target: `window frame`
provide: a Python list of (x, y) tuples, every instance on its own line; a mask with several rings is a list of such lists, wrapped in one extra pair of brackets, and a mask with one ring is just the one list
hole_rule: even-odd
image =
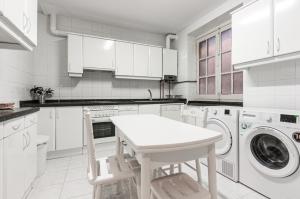
[[(230, 101), (242, 101), (243, 99), (243, 94), (233, 94), (233, 88), (234, 88), (233, 79), (233, 73), (240, 72), (242, 72), (242, 70), (238, 70), (234, 72), (233, 66), (231, 72), (228, 72), (228, 74), (231, 74), (231, 92), (232, 94), (224, 95), (221, 94), (221, 83), (222, 71), (221, 64), (222, 64), (221, 33), (227, 30), (231, 29), (231, 22), (227, 22), (201, 35), (196, 38), (196, 59), (197, 65), (196, 69), (197, 83), (197, 98), (207, 100), (211, 100), (215, 101), (219, 100)], [(215, 58), (215, 94), (213, 95), (205, 94), (207, 95), (200, 94), (200, 73), (200, 61), (204, 59), (200, 59), (199, 54), (199, 44), (204, 41), (206, 41), (206, 44), (209, 38), (213, 37), (215, 36), (216, 53)], [(207, 91), (207, 77), (210, 77), (207, 73), (207, 63), (206, 66), (206, 76), (201, 76), (206, 79), (206, 93)]]

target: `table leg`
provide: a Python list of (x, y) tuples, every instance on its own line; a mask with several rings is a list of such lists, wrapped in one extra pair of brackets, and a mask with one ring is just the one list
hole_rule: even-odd
[(217, 188), (216, 171), (216, 160), (215, 149), (215, 145), (213, 144), (208, 147), (208, 172), (209, 186), (209, 190), (211, 194), (211, 199), (217, 199)]
[(141, 199), (149, 199), (150, 197), (150, 193), (151, 175), (152, 175), (151, 171), (150, 158), (146, 157), (142, 157), (141, 162)]
[(116, 156), (119, 156), (121, 153), (121, 148), (120, 137), (116, 135)]

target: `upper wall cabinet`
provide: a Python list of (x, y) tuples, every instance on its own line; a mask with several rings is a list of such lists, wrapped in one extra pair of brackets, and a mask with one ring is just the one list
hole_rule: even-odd
[(25, 0), (21, 1), (17, 0), (0, 0), (0, 16), (1, 14), (0, 23), (0, 48), (10, 48), (32, 50), (37, 44), (37, 0)]
[(90, 37), (85, 37), (84, 35), (83, 40), (83, 67), (84, 69), (97, 70), (101, 70), (114, 71), (115, 69), (115, 41), (96, 38)]
[(232, 56), (233, 64), (236, 69), (259, 65), (294, 59), (300, 58), (300, 23), (298, 19), (300, 18), (300, 1), (294, 0), (257, 0), (234, 12), (232, 16)]
[(169, 49), (163, 49), (163, 76), (167, 75), (176, 76), (177, 76), (178, 72), (178, 59), (177, 61), (178, 54), (177, 50)]
[(273, 34), (272, 27), (273, 23), (272, 16), (272, 0), (260, 0), (253, 3), (238, 11), (232, 15), (232, 60), (233, 64), (238, 64), (266, 58), (273, 56)]
[(142, 45), (134, 44), (134, 76), (147, 77), (148, 75), (149, 55), (149, 47), (147, 46)]
[(116, 68), (115, 75), (118, 76), (132, 76), (134, 71), (134, 55), (133, 44), (124, 42), (116, 42)]
[(163, 62), (162, 57), (163, 55), (162, 48), (154, 47), (150, 47), (149, 50), (149, 76), (152, 77), (156, 77), (161, 78), (162, 76), (162, 66)]
[(83, 37), (79, 35), (68, 35), (67, 41), (68, 49), (68, 70), (69, 76), (74, 77), (82, 77), (83, 71)]
[(274, 40), (275, 48), (274, 55), (282, 55), (295, 52), (300, 51), (300, 20), (299, 22), (300, 16), (300, 0), (274, 0)]

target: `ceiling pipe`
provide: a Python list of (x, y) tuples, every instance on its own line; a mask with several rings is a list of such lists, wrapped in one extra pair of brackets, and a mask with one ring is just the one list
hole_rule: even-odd
[(55, 35), (56, 36), (63, 37), (67, 37), (68, 33), (69, 32), (57, 30), (57, 19), (56, 14), (50, 14), (50, 30), (51, 34)]
[(175, 34), (168, 34), (166, 37), (166, 48), (169, 49), (170, 49), (171, 40), (177, 40), (178, 38), (179, 37)]

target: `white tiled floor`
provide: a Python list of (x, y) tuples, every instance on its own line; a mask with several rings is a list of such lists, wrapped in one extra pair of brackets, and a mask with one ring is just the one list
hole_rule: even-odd
[[(79, 155), (75, 156), (57, 159), (49, 160), (47, 164), (47, 169), (44, 175), (37, 180), (33, 190), (27, 199), (92, 199), (92, 187), (88, 183), (86, 177), (86, 169), (87, 159), (86, 155)], [(217, 175), (219, 195), (218, 199), (264, 199), (266, 198), (250, 189), (238, 183), (233, 182), (222, 176)], [(107, 147), (96, 153), (98, 157), (105, 157), (114, 153), (114, 151), (111, 147), (107, 148)], [(196, 179), (196, 175), (194, 171), (187, 167), (183, 165), (183, 171), (189, 174)], [(202, 166), (202, 172), (204, 184), (207, 184), (207, 176), (206, 167)]]

